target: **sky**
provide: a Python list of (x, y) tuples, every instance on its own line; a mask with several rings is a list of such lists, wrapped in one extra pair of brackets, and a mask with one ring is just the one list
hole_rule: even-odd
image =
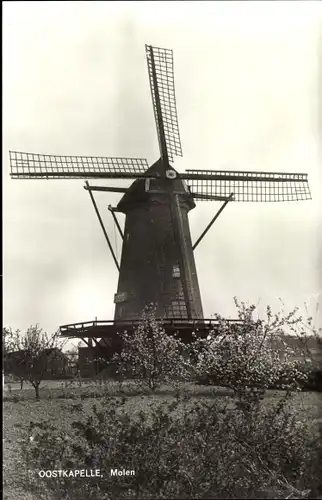
[[(64, 155), (141, 157), (151, 164), (159, 158), (158, 145), (145, 57), (145, 44), (173, 49), (178, 116), (183, 155), (173, 163), (179, 172), (188, 169), (307, 172), (313, 200), (287, 203), (230, 203), (195, 252), (205, 318), (217, 313), (235, 318), (234, 295), (246, 302), (258, 304), (259, 313), (269, 304), (278, 311), (282, 299), (287, 310), (308, 303), (312, 312), (322, 297), (322, 33), (322, 4), (318, 2), (183, 2), (3, 2), (3, 325), (23, 330), (37, 323), (52, 334), (60, 325), (96, 319), (113, 319), (118, 274), (82, 180), (12, 180), (9, 175), (9, 150)], [(196, 239), (220, 206), (220, 202), (198, 202), (190, 217), (192, 240)], [(119, 258), (122, 244), (106, 206), (117, 204), (119, 196), (113, 193), (97, 193), (96, 198), (113, 245)]]

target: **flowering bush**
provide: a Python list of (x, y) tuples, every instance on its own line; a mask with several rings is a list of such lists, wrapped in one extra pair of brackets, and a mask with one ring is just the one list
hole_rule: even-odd
[(173, 336), (168, 336), (155, 319), (153, 308), (147, 308), (144, 312), (140, 323), (134, 333), (130, 335), (126, 333), (122, 335), (122, 351), (113, 355), (112, 364), (117, 364), (117, 371), (120, 376), (134, 379), (138, 384), (153, 391), (162, 384), (185, 379), (188, 375), (190, 366), (188, 361), (185, 357), (185, 347), (181, 340)]
[(268, 306), (266, 320), (254, 320), (253, 315), (256, 306), (247, 306), (243, 303), (239, 304), (235, 298), (239, 318), (243, 322), (237, 325), (217, 316), (218, 328), (205, 339), (197, 340), (194, 347), (198, 351), (197, 362), (194, 369), (198, 380), (208, 380), (212, 384), (225, 386), (231, 389), (237, 394), (241, 395), (248, 391), (263, 396), (266, 390), (270, 388), (289, 390), (299, 390), (307, 380), (309, 364), (303, 359), (294, 360), (295, 351), (287, 345), (284, 339), (285, 328), (298, 322), (302, 319), (295, 318), (295, 311), (287, 316), (277, 315), (273, 316)]

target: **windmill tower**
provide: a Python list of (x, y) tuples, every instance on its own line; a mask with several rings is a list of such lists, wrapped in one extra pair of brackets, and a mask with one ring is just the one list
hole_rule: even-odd
[[(43, 155), (10, 151), (11, 177), (17, 179), (128, 179), (135, 180), (129, 188), (91, 185), (86, 181), (85, 188), (89, 193), (114, 261), (119, 271), (118, 287), (115, 296), (115, 315), (113, 320), (65, 325), (60, 328), (63, 336), (93, 339), (112, 338), (115, 333), (132, 329), (140, 317), (145, 306), (152, 302), (156, 304), (156, 315), (170, 333), (179, 329), (188, 336), (197, 328), (204, 333), (212, 327), (212, 321), (204, 319), (194, 256), (194, 250), (207, 233), (214, 222), (229, 202), (275, 202), (311, 199), (307, 174), (233, 171), (189, 170), (179, 174), (172, 166), (175, 157), (182, 154), (177, 115), (174, 83), (173, 56), (171, 50), (146, 45), (147, 64), (160, 152), (160, 158), (150, 167), (145, 159), (127, 158)], [(114, 192), (123, 193), (117, 207), (109, 209), (123, 240), (121, 262), (117, 261), (94, 198), (94, 191)], [(193, 245), (191, 238), (188, 217), (189, 211), (195, 208), (197, 201), (222, 201), (222, 206)], [(117, 218), (116, 213), (126, 214), (123, 232)]]

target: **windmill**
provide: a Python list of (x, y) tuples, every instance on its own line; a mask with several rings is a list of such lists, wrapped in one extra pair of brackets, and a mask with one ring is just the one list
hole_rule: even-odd
[[(179, 330), (187, 336), (197, 329), (203, 334), (213, 327), (212, 321), (204, 318), (194, 256), (194, 251), (229, 202), (272, 202), (305, 200), (311, 198), (308, 183), (307, 174), (235, 171), (189, 170), (179, 173), (172, 165), (176, 156), (182, 156), (182, 150), (177, 117), (172, 50), (146, 45), (147, 65), (160, 153), (160, 157), (150, 168), (145, 158), (61, 156), (10, 151), (11, 177), (15, 179), (86, 179), (84, 187), (89, 194), (119, 274), (118, 287), (115, 296), (115, 315), (113, 321), (96, 321), (60, 326), (61, 335), (81, 338), (90, 345), (85, 339), (112, 338), (115, 333), (133, 329), (140, 317), (145, 306), (151, 302), (156, 304), (156, 315), (169, 333)], [(117, 206), (109, 208), (122, 239), (122, 251), (120, 264), (117, 259), (106, 231), (94, 197), (96, 191), (123, 193)], [(188, 212), (196, 207), (196, 201), (219, 201), (223, 204), (193, 245), (191, 238), (188, 217)], [(90, 185), (87, 179), (102, 179), (135, 180), (129, 188)], [(123, 232), (117, 218), (117, 213), (126, 214)]]

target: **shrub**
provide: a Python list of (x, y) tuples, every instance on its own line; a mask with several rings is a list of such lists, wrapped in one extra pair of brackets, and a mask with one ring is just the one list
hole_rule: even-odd
[[(179, 397), (170, 402), (150, 405), (149, 411), (139, 411), (131, 417), (126, 409), (125, 400), (106, 399), (102, 410), (94, 405), (87, 419), (74, 421), (70, 435), (62, 431), (56, 423), (50, 422), (31, 423), (24, 444), (24, 451), (29, 460), (29, 467), (40, 469), (99, 468), (104, 477), (81, 481), (73, 478), (46, 479), (45, 485), (50, 491), (53, 499), (83, 500), (88, 499), (96, 500), (141, 498), (285, 498), (295, 494), (301, 498), (306, 497), (311, 488), (317, 488), (310, 493), (317, 494), (318, 484), (317, 456), (320, 451), (314, 448), (307, 424), (296, 419), (287, 399), (269, 407), (263, 405), (250, 411), (241, 408), (229, 409), (215, 401), (210, 402), (204, 401), (188, 405), (186, 400)], [(135, 476), (118, 478), (109, 475), (110, 468), (135, 469)], [(39, 489), (39, 481), (29, 479), (28, 488), (34, 491)], [(80, 412), (79, 403), (75, 411)], [(30, 442), (31, 434), (34, 439)]]
[(243, 303), (239, 304), (235, 298), (239, 318), (243, 323), (236, 325), (217, 315), (218, 325), (216, 331), (211, 332), (207, 339), (200, 339), (195, 342), (195, 350), (197, 354), (197, 362), (195, 366), (195, 375), (197, 382), (225, 386), (231, 389), (237, 394), (241, 395), (246, 391), (253, 391), (263, 395), (267, 389), (275, 388), (292, 391), (301, 389), (305, 384), (309, 374), (310, 364), (303, 359), (294, 360), (295, 351), (287, 345), (284, 339), (285, 328), (293, 327), (303, 319), (296, 316), (296, 309), (288, 315), (273, 315), (268, 306), (266, 320), (256, 320), (252, 317), (256, 306), (247, 306)]

